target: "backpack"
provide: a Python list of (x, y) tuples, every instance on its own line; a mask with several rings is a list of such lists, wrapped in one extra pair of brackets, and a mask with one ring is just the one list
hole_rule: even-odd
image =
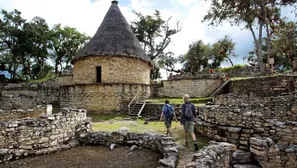
[(169, 121), (171, 121), (173, 119), (174, 115), (173, 112), (174, 114), (172, 107), (169, 105), (165, 105), (165, 111), (164, 109), (166, 119)]
[(188, 118), (192, 118), (193, 116), (192, 108), (192, 104), (188, 103), (190, 104), (186, 104), (185, 111), (185, 117)]

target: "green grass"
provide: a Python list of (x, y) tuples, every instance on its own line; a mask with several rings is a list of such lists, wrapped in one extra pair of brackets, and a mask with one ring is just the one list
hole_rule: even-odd
[(111, 121), (120, 121), (127, 117), (127, 115), (123, 115), (107, 114), (102, 114), (98, 115), (98, 114), (87, 113), (87, 117), (91, 117), (92, 118), (92, 122), (101, 122), (110, 120)]
[(257, 78), (255, 77), (231, 77), (230, 79), (231, 81), (244, 80), (248, 79)]
[[(130, 120), (124, 120), (124, 116), (106, 115), (98, 115), (94, 118), (92, 118), (93, 122), (95, 121), (99, 121), (101, 122), (96, 122), (92, 124), (92, 131), (103, 131), (110, 132), (117, 131), (122, 127), (126, 127), (128, 128), (130, 132), (147, 133), (155, 133), (166, 134), (166, 129), (163, 121), (152, 121), (147, 123), (149, 124), (144, 124), (144, 119)], [(172, 132), (173, 136), (175, 139), (176, 143), (181, 144), (185, 143), (184, 142), (184, 136), (183, 127), (179, 124), (181, 123), (173, 121), (172, 126)], [(210, 139), (204, 137), (198, 134), (197, 133), (197, 137), (199, 148), (201, 148), (207, 145), (210, 140)], [(192, 141), (189, 141), (189, 145), (192, 145)], [(189, 139), (191, 139), (190, 137), (189, 135)], [(95, 116), (94, 114), (93, 117)]]
[(29, 80), (28, 82), (37, 83), (45, 82), (46, 81), (52, 79), (56, 77), (54, 74), (47, 74), (46, 76), (40, 79), (33, 80)]
[(216, 69), (217, 71), (222, 72), (227, 72), (235, 70), (242, 69), (246, 67), (246, 65), (234, 65), (234, 66), (223, 68)]
[[(177, 104), (183, 104), (184, 102), (182, 98), (149, 98), (151, 99), (147, 99), (147, 102), (158, 104), (164, 104), (165, 100), (169, 100), (170, 104), (176, 105)], [(200, 105), (204, 104), (209, 101), (212, 101), (212, 98), (211, 98), (205, 97), (207, 98), (191, 98), (190, 102), (191, 101), (194, 104), (199, 106)]]

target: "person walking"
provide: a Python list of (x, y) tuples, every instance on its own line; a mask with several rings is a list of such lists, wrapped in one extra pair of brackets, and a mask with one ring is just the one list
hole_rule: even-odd
[(184, 128), (185, 144), (187, 147), (188, 145), (188, 134), (189, 132), (191, 136), (194, 143), (194, 147), (195, 151), (198, 151), (198, 146), (196, 138), (194, 131), (194, 123), (196, 120), (196, 110), (195, 105), (190, 102), (190, 96), (187, 94), (185, 94), (183, 98), (184, 100), (184, 102), (181, 107), (182, 112), (181, 115), (181, 119), (180, 121)]
[(168, 137), (168, 135), (172, 137), (171, 127), (173, 118), (177, 121), (177, 120), (173, 107), (169, 104), (169, 100), (165, 100), (165, 104), (162, 109), (162, 112), (160, 117), (160, 121), (161, 121), (163, 117), (164, 119), (164, 123), (167, 130), (166, 136), (167, 135)]

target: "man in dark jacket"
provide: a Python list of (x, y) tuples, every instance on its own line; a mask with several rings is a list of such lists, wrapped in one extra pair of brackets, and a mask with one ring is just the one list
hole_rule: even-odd
[[(194, 141), (194, 147), (195, 151), (198, 151), (198, 145), (196, 139), (196, 137), (194, 131), (194, 123), (196, 120), (196, 112), (195, 105), (190, 102), (190, 96), (187, 94), (185, 94), (183, 98), (184, 100), (184, 104), (182, 104), (181, 108), (182, 112), (181, 115), (181, 119), (180, 121), (184, 128), (185, 144), (187, 147), (188, 145), (188, 133), (190, 133), (193, 141)], [(190, 110), (192, 113), (191, 117), (188, 117), (186, 116), (190, 114), (186, 114), (186, 111), (188, 110)], [(190, 108), (190, 109), (186, 109), (186, 108)]]

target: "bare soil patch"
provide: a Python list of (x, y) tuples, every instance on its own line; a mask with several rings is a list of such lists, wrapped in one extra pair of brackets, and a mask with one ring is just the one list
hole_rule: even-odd
[(161, 154), (144, 148), (135, 150), (131, 153), (128, 147), (119, 147), (112, 150), (105, 146), (82, 146), (68, 150), (41, 156), (27, 158), (10, 162), (0, 165), (1, 168), (75, 168), (114, 168), (150, 168), (157, 167), (158, 160), (163, 157)]

